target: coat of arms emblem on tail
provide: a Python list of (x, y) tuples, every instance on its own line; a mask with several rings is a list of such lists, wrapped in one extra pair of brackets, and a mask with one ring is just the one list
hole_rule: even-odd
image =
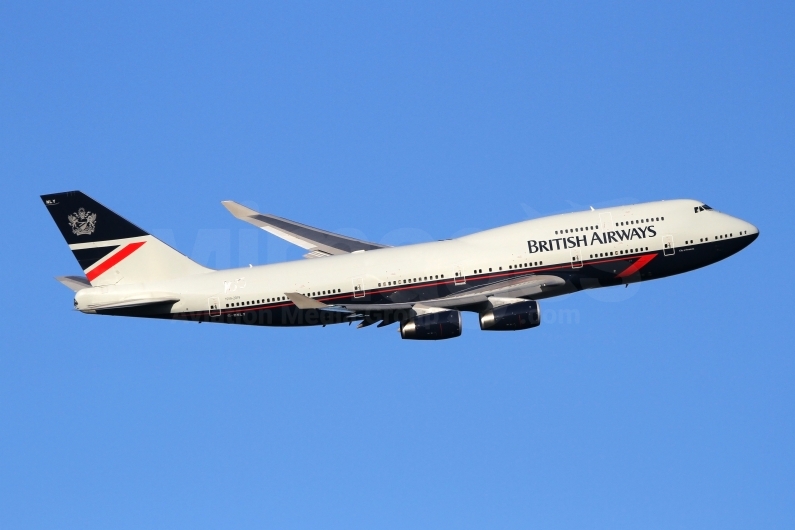
[(87, 211), (83, 208), (79, 208), (78, 211), (68, 216), (68, 220), (72, 228), (72, 232), (76, 235), (91, 235), (95, 230), (97, 214)]

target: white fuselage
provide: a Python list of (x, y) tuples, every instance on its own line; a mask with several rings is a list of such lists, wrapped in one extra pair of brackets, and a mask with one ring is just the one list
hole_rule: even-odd
[(369, 292), (437, 279), (463, 286), (469, 277), (490, 274), (495, 279), (518, 268), (535, 272), (581, 266), (583, 262), (609, 256), (631, 255), (638, 252), (657, 252), (664, 256), (670, 250), (759, 233), (754, 226), (742, 220), (713, 210), (695, 211), (703, 203), (692, 200), (672, 200), (646, 203), (563, 214), (530, 220), (480, 232), (456, 239), (350, 253), (320, 258), (194, 274), (165, 281), (127, 285), (112, 285), (81, 290), (76, 295), (76, 309), (93, 313), (92, 305), (139, 296), (143, 293), (173, 294), (180, 300), (171, 307), (171, 313), (185, 313), (246, 306), (239, 304), (287, 302), (286, 293), (295, 292), (331, 303), (337, 298), (366, 297)]

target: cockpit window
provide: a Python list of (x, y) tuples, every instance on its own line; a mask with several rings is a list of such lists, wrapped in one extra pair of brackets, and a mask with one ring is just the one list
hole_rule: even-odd
[(694, 207), (694, 213), (698, 213), (698, 212), (707, 210), (711, 210), (713, 209), (709, 206), (705, 204), (700, 205), (702, 206), (698, 206)]

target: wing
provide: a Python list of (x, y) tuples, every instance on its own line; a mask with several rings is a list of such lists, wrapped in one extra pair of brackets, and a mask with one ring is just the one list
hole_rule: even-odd
[(493, 306), (517, 302), (545, 295), (554, 291), (566, 290), (566, 281), (558, 276), (548, 275), (533, 275), (524, 277), (501, 281), (445, 297), (417, 302), (386, 304), (349, 304), (329, 305), (297, 293), (284, 293), (300, 309), (316, 309), (322, 311), (332, 311), (350, 314), (346, 317), (349, 321), (363, 320), (359, 327), (365, 327), (380, 321), (379, 327), (390, 324), (413, 313), (417, 314), (440, 309), (452, 309), (478, 312)]
[(558, 276), (550, 275), (534, 275), (521, 278), (500, 281), (484, 286), (475, 288), (444, 297), (415, 302), (388, 304), (340, 304), (344, 308), (355, 311), (372, 312), (420, 307), (428, 307), (477, 311), (489, 303), (489, 298), (501, 298), (532, 299), (541, 295), (546, 295), (552, 291), (560, 291), (566, 289), (566, 281)]
[(505, 280), (433, 300), (422, 302), (424, 306), (451, 309), (463, 309), (488, 302), (490, 298), (500, 298), (531, 299), (543, 294), (564, 289), (566, 284), (565, 280), (557, 276), (551, 275), (533, 275), (524, 277)]
[(337, 234), (302, 224), (272, 215), (257, 212), (233, 201), (222, 201), (223, 205), (237, 218), (254, 225), (274, 235), (310, 251), (303, 257), (311, 258), (384, 248), (388, 246), (360, 240)]

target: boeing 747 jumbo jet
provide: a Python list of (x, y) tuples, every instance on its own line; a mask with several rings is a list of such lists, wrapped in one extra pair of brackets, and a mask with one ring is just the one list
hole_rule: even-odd
[(307, 260), (225, 270), (211, 270), (193, 261), (79, 191), (42, 195), (42, 199), (85, 274), (56, 278), (75, 292), (74, 307), (82, 313), (266, 326), (301, 326), (359, 322), (358, 327), (398, 323), (402, 339), (432, 340), (459, 337), (462, 331), (461, 311), (477, 312), (482, 331), (520, 330), (540, 326), (541, 318), (538, 300), (582, 290), (650, 280), (690, 271), (719, 261), (747, 247), (759, 235), (755, 225), (714, 210), (698, 200), (661, 201), (563, 214), (525, 221), (450, 240), (394, 247), (358, 240), (252, 210), (229, 200), (222, 203), (235, 217), (308, 250)]

